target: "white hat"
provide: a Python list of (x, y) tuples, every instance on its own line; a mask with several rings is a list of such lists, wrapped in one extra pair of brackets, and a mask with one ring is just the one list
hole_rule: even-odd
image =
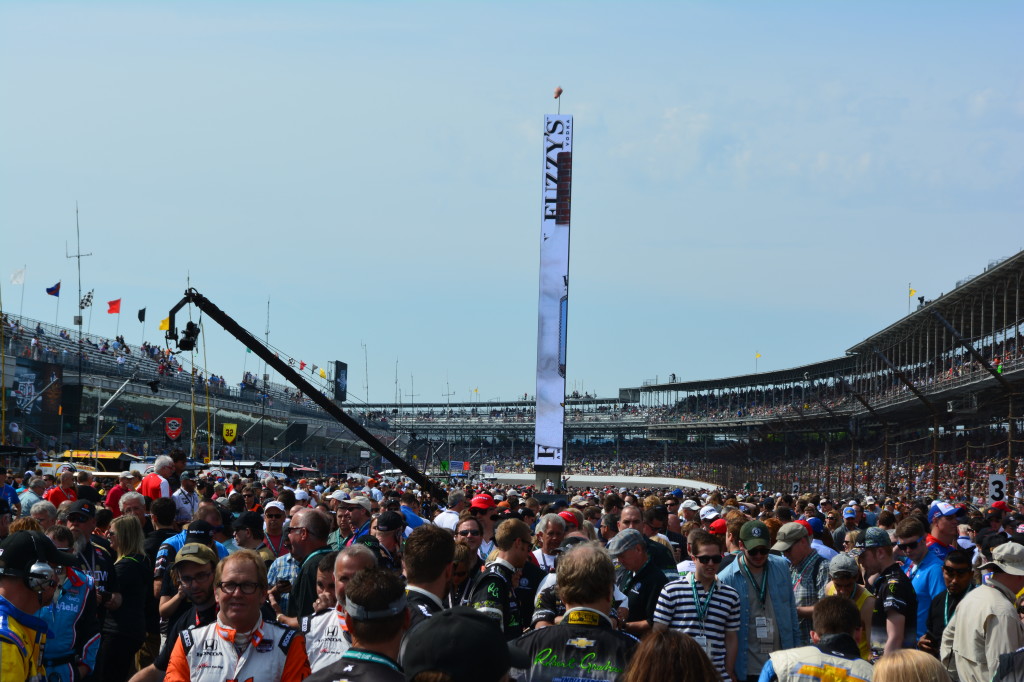
[(330, 497), (335, 500), (340, 501), (349, 499), (349, 494), (341, 490), (337, 490), (331, 493)]
[(1007, 574), (1019, 576), (1024, 575), (1024, 546), (1014, 542), (1007, 542), (992, 549), (992, 561), (986, 563), (979, 568), (983, 571), (992, 567), (997, 567)]
[(309, 494), (304, 490), (299, 490), (295, 491), (295, 496), (296, 500), (309, 500)]
[(701, 508), (699, 514), (701, 520), (710, 520), (715, 518), (719, 516), (718, 512), (712, 505), (708, 505)]
[(700, 505), (693, 500), (687, 499), (681, 504), (681, 508), (696, 511), (700, 510)]
[(269, 502), (264, 505), (264, 511), (271, 509), (277, 509), (283, 512), (287, 512), (282, 502), (275, 500)]

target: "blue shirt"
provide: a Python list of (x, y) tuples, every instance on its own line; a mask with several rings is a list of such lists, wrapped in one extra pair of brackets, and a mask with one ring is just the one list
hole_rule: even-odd
[(0, 489), (0, 499), (5, 499), (13, 511), (14, 505), (20, 504), (19, 498), (15, 489), (11, 486), (5, 483)]
[(935, 597), (947, 590), (942, 573), (943, 560), (940, 560), (934, 552), (927, 551), (920, 565), (914, 566), (908, 561), (904, 566), (905, 573), (910, 578), (918, 599), (917, 608), (917, 633), (919, 639), (927, 630), (927, 621), (931, 604)]

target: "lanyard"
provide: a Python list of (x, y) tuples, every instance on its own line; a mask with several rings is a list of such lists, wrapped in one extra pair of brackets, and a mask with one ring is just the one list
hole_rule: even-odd
[(387, 657), (372, 652), (353, 649), (348, 649), (342, 656), (343, 659), (350, 659), (377, 663), (385, 666), (397, 672), (401, 672), (401, 669), (392, 661)]
[[(945, 599), (943, 617), (944, 627), (948, 624), (951, 619), (953, 613), (950, 609), (950, 594), (947, 588)], [(960, 599), (953, 606), (953, 610), (954, 612), (959, 602), (963, 597), (965, 595), (961, 595)], [(974, 586), (972, 585), (968, 587), (968, 593)]]
[(817, 552), (813, 552), (803, 561), (804, 565), (802, 569), (798, 569), (798, 576), (794, 582), (794, 588), (799, 586), (803, 580), (816, 565), (814, 561)]
[(759, 586), (752, 573), (749, 569), (746, 562), (745, 557), (740, 559), (742, 568), (745, 574), (755, 588), (760, 602), (763, 608), (766, 602), (767, 578), (767, 566), (762, 576), (762, 581)]
[(711, 587), (707, 592), (703, 603), (699, 598), (697, 588), (697, 580), (691, 578), (691, 587), (694, 604), (697, 611), (698, 619), (701, 623), (703, 628), (705, 624), (706, 615), (709, 609), (712, 598), (717, 586), (717, 582), (713, 583)]
[(275, 557), (279, 557), (283, 548), (284, 534), (282, 534), (279, 539), (275, 547), (275, 544), (272, 539), (270, 535), (265, 535), (266, 544), (271, 550), (274, 553)]

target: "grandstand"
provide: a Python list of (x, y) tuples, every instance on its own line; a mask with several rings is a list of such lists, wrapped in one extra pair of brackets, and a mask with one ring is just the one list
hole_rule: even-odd
[[(566, 399), (567, 474), (660, 475), (715, 481), (730, 488), (753, 482), (771, 489), (788, 489), (794, 484), (826, 493), (855, 492), (868, 486), (935, 491), (946, 487), (970, 495), (986, 473), (1001, 469), (1014, 479), (1018, 470), (1020, 391), (1024, 378), (1024, 359), (1019, 343), (1024, 252), (991, 264), (981, 275), (958, 282), (950, 293), (920, 303), (915, 311), (849, 348), (844, 356), (789, 369), (731, 377), (649, 383), (620, 389), (617, 398), (573, 394)], [(16, 359), (21, 376), (33, 375), (29, 391), (46, 392), (43, 397), (19, 396), (24, 440), (45, 449), (91, 447), (94, 405), (112, 395), (129, 375), (136, 378), (101, 421), (101, 435), (111, 430), (107, 444), (139, 454), (155, 454), (167, 448), (159, 421), (164, 413), (185, 415), (187, 436), (196, 430), (196, 453), (220, 446), (217, 421), (239, 423), (238, 455), (262, 460), (287, 451), (287, 459), (333, 471), (375, 465), (359, 458), (360, 446), (349, 433), (293, 388), (262, 381), (248, 372), (238, 383), (204, 375), (156, 348), (128, 348), (91, 337), (79, 346), (76, 335), (42, 322), (7, 315), (3, 350)], [(359, 406), (353, 417), (418, 466), (438, 471), (446, 458), (493, 468), (494, 472), (518, 473), (530, 469), (535, 403), (525, 399), (496, 402), (373, 404)], [(81, 359), (81, 398), (75, 406)], [(157, 394), (147, 385), (158, 380)]]

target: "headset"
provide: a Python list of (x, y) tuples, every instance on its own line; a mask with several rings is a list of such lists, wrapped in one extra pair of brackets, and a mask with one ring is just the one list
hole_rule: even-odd
[[(37, 560), (27, 571), (9, 568), (0, 568), (0, 575), (22, 578), (28, 588), (36, 592), (41, 597), (44, 590), (48, 587), (56, 587), (58, 583), (56, 571), (46, 562)], [(37, 555), (42, 556), (36, 535), (30, 535)]]

